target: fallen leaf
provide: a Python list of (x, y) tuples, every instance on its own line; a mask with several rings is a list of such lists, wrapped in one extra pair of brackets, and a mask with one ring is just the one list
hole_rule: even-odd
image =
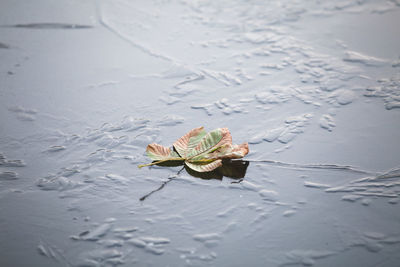
[(155, 143), (148, 145), (146, 150), (147, 156), (153, 160), (153, 162), (149, 164), (139, 165), (139, 168), (143, 167), (171, 161), (182, 161), (189, 168), (198, 172), (209, 172), (221, 166), (222, 166), (222, 159), (237, 159), (243, 157), (249, 153), (248, 143), (244, 143), (240, 145), (233, 145), (231, 134), (227, 128), (218, 128), (208, 133), (207, 134), (203, 127), (193, 129), (177, 140), (173, 145), (174, 150)]
[(167, 148), (161, 145), (153, 143), (153, 144), (148, 145), (147, 149), (146, 151), (148, 156), (152, 159), (157, 161), (158, 160), (164, 160), (172, 158), (178, 158), (179, 156), (177, 153), (169, 148)]

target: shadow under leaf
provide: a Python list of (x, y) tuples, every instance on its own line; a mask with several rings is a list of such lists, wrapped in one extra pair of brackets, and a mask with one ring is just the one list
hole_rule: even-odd
[(184, 167), (188, 174), (194, 177), (204, 179), (216, 179), (220, 180), (224, 177), (235, 179), (240, 179), (245, 177), (246, 172), (249, 165), (249, 161), (239, 160), (223, 160), (222, 164), (223, 165), (212, 171), (208, 172), (198, 172), (193, 170), (186, 166), (183, 162), (179, 161), (169, 161), (156, 164), (157, 166), (168, 167), (175, 167), (184, 165)]
[[(244, 178), (249, 165), (249, 161), (237, 160), (223, 160), (223, 164), (218, 168), (212, 171), (208, 172), (197, 172), (193, 170), (188, 167), (181, 161), (177, 162), (178, 161), (169, 161), (156, 164), (157, 166), (170, 167), (175, 167), (184, 165), (184, 167), (180, 170), (178, 172), (174, 177), (168, 178), (168, 180), (162, 183), (159, 188), (154, 190), (140, 198), (140, 201), (144, 201), (148, 197), (154, 193), (164, 188), (166, 184), (170, 182), (179, 175), (184, 168), (187, 172), (187, 173), (194, 177), (204, 179), (208, 179), (206, 180), (213, 179), (222, 180), (223, 177), (228, 177), (232, 179), (236, 179), (236, 180)], [(237, 183), (236, 181), (231, 183)]]
[(191, 169), (185, 165), (185, 169), (191, 176), (203, 179), (215, 179), (222, 180), (223, 177), (228, 177), (232, 179), (239, 179), (244, 178), (245, 174), (246, 174), (247, 168), (249, 165), (249, 161), (237, 160), (224, 160), (222, 166), (212, 171), (208, 172), (197, 172)]

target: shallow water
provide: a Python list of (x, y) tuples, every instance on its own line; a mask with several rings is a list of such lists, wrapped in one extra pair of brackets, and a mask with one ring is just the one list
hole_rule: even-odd
[[(398, 266), (400, 261), (400, 160), (400, 31), (400, 5), (399, 1), (252, 1), (70, 1), (63, 3), (46, 0), (30, 2), (9, 0), (0, 2), (0, 227), (0, 266), (348, 266)], [(189, 130), (203, 125), (208, 130), (220, 127), (229, 127), (235, 143), (249, 142), (248, 166), (244, 179), (202, 179), (194, 177), (180, 167), (153, 167), (138, 169), (137, 165), (150, 162), (144, 153), (147, 144), (154, 142), (168, 146)]]

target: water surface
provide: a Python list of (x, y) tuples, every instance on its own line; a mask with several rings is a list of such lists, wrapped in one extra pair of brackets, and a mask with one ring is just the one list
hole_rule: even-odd
[[(400, 261), (400, 212), (398, 203), (400, 191), (400, 76), (399, 1), (226, 1), (77, 1), (59, 2), (40, 0), (33, 3), (25, 1), (3, 1), (0, 5), (0, 184), (0, 266), (354, 266), (398, 266)], [(243, 179), (229, 178), (220, 173), (214, 177), (194, 177), (180, 166), (137, 168), (139, 164), (150, 162), (144, 154), (147, 144), (154, 142), (167, 146), (191, 129), (201, 126), (209, 130), (220, 127), (229, 127), (235, 143), (249, 142), (250, 152), (246, 159), (246, 172)]]

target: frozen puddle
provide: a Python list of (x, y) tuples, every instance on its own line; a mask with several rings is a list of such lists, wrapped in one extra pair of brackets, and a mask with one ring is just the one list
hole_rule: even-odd
[[(116, 0), (53, 2), (40, 0), (33, 3), (4, 0), (0, 4), (0, 209), (1, 241), (0, 266), (398, 266), (400, 261), (400, 170), (400, 30), (400, 1), (317, 1), (143, 1)], [(137, 165), (149, 162), (144, 150), (149, 143), (169, 145), (189, 130), (201, 126), (209, 130), (228, 126), (235, 143), (249, 142), (250, 153), (244, 160), (228, 165), (216, 172), (203, 175), (187, 172), (182, 166), (168, 167), (154, 166), (138, 169)]]

